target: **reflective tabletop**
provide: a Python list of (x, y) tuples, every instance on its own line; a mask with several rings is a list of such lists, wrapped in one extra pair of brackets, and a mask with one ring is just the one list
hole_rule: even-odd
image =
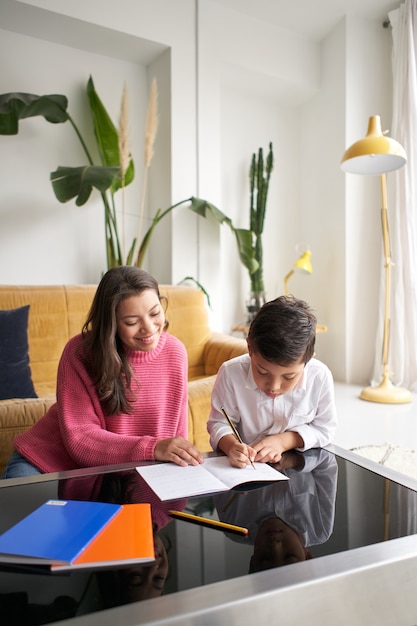
[[(45, 570), (4, 566), (0, 571), (0, 613), (3, 624), (13, 626), (48, 624), (69, 620), (76, 624), (91, 623), (82, 619), (95, 617), (103, 624), (104, 610), (131, 604), (135, 608), (133, 621), (119, 623), (149, 623), (150, 613), (157, 619), (158, 611), (170, 596), (181, 598), (183, 592), (214, 588), (223, 582), (222, 590), (227, 588), (226, 581), (255, 581), (265, 581), (268, 575), (283, 580), (283, 572), (290, 572), (292, 577), (303, 579), (300, 563), (320, 561), (322, 557), (353, 552), (360, 548), (389, 543), (395, 539), (415, 535), (417, 531), (417, 493), (413, 488), (358, 464), (354, 458), (345, 458), (334, 451), (315, 449), (304, 453), (288, 452), (276, 467), (290, 478), (252, 489), (248, 486), (220, 493), (172, 501), (161, 502), (132, 466), (117, 466), (46, 475), (35, 479), (2, 481), (0, 488), (0, 533), (4, 531), (49, 499), (86, 500), (123, 503), (151, 502), (156, 560), (154, 564), (96, 571), (79, 571), (68, 574), (51, 574)], [(171, 518), (168, 512), (174, 509), (248, 528), (247, 537)], [(350, 559), (345, 559), (347, 570)]]

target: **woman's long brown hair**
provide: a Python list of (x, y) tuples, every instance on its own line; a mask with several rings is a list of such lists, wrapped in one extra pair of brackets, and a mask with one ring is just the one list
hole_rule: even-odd
[(123, 266), (110, 269), (105, 274), (99, 284), (88, 315), (82, 330), (83, 338), (83, 351), (86, 356), (86, 365), (95, 383), (98, 395), (106, 414), (113, 415), (120, 413), (129, 413), (131, 409), (128, 394), (130, 387), (132, 375), (130, 366), (121, 342), (117, 334), (117, 325), (116, 316), (117, 308), (121, 301), (129, 297), (137, 295), (146, 290), (153, 290), (161, 300), (157, 281), (146, 271), (134, 266)]

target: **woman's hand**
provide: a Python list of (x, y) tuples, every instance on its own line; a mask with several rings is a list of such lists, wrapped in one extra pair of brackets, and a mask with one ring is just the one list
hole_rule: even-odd
[(182, 437), (174, 437), (176, 438), (165, 439), (159, 440), (155, 447), (154, 454), (155, 460), (172, 462), (182, 466), (193, 465), (197, 465), (203, 463), (203, 456), (197, 448), (187, 440)]

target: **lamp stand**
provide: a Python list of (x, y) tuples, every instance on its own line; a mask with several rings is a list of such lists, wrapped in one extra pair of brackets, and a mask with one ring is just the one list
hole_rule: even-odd
[(294, 273), (295, 269), (291, 269), (289, 273), (285, 276), (284, 281), (284, 290), (285, 296), (289, 297), (289, 291), (288, 282)]
[(375, 387), (369, 386), (362, 390), (360, 394), (361, 399), (373, 402), (397, 404), (412, 402), (412, 394), (406, 389), (397, 387), (390, 381), (388, 365), (389, 353), (390, 327), (390, 310), (391, 288), (391, 268), (392, 264), (391, 255), (387, 205), (386, 178), (385, 172), (381, 176), (382, 204), (381, 215), (383, 242), (385, 264), (385, 294), (382, 359), (383, 371), (383, 375), (381, 383)]

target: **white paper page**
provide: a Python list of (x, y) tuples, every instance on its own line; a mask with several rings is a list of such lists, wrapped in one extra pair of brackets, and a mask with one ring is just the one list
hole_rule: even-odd
[(161, 463), (161, 464), (146, 466), (140, 466), (136, 468), (138, 472), (147, 482), (152, 489), (162, 501), (179, 498), (184, 498), (207, 493), (212, 493), (224, 491), (228, 489), (223, 483), (204, 468), (204, 464), (193, 466), (190, 465), (183, 467), (173, 463)]
[(250, 465), (243, 469), (232, 467), (227, 457), (207, 457), (202, 465), (182, 467), (173, 463), (164, 463), (146, 466), (138, 466), (136, 469), (162, 501), (224, 491), (241, 484), (251, 482), (287, 480), (286, 476), (264, 463), (254, 463), (256, 470)]
[(249, 464), (243, 469), (232, 467), (227, 457), (220, 456), (218, 457), (209, 457), (204, 460), (204, 465), (208, 471), (218, 478), (226, 485), (227, 489), (246, 483), (253, 482), (288, 480), (288, 477), (276, 470), (266, 463), (254, 463), (255, 469)]

